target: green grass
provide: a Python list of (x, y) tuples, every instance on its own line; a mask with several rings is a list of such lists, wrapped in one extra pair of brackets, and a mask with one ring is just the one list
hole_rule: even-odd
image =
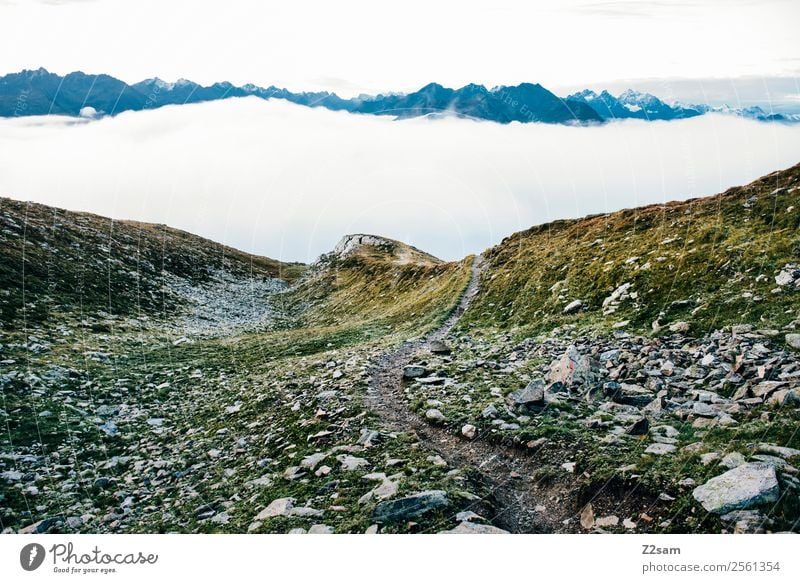
[[(651, 333), (651, 323), (660, 317), (663, 324), (685, 319), (691, 323), (693, 334), (735, 323), (750, 323), (762, 328), (778, 328), (799, 317), (800, 295), (789, 291), (773, 294), (775, 273), (800, 257), (800, 165), (789, 169), (711, 197), (629, 210), (576, 220), (554, 222), (512, 235), (486, 254), (489, 263), (479, 296), (462, 321), (462, 329), (473, 327), (521, 328), (525, 333), (546, 332), (564, 324), (576, 324), (584, 330), (608, 331), (615, 322), (630, 320), (629, 329)], [(622, 303), (617, 313), (603, 316), (602, 302), (614, 289), (629, 281), (639, 298)], [(566, 304), (575, 299), (583, 300), (585, 308), (577, 314), (563, 314)]]

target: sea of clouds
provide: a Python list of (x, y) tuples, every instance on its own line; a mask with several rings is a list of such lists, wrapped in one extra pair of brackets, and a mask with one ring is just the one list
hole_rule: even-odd
[(800, 126), (757, 122), (718, 114), (671, 122), (625, 121), (590, 127), (526, 124), (503, 125), (456, 118), (402, 120), (308, 108), (281, 101), (244, 98), (126, 113), (94, 121), (55, 117), (0, 119), (0, 195), (113, 217), (165, 223), (247, 251), (285, 260), (309, 261), (330, 250), (345, 233), (372, 233), (403, 240), (444, 259), (456, 259), (487, 248), (513, 232), (547, 221), (711, 194), (800, 162)]

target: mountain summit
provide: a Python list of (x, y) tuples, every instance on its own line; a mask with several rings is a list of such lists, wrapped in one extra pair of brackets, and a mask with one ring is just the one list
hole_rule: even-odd
[(433, 117), (449, 115), (505, 123), (593, 124), (615, 119), (670, 120), (699, 116), (710, 112), (730, 114), (766, 121), (800, 121), (800, 116), (770, 113), (756, 107), (742, 109), (701, 105), (669, 104), (650, 94), (629, 90), (616, 97), (604, 90), (599, 94), (586, 90), (561, 98), (539, 84), (529, 83), (491, 88), (476, 84), (469, 84), (457, 89), (448, 88), (436, 83), (429, 83), (417, 91), (405, 94), (362, 95), (348, 100), (330, 92), (295, 92), (272, 86), (264, 88), (251, 84), (236, 86), (229, 82), (218, 82), (206, 87), (186, 79), (170, 82), (155, 77), (131, 85), (108, 75), (92, 75), (77, 71), (62, 77), (42, 68), (0, 76), (0, 118), (51, 114), (77, 116), (87, 112), (94, 116), (157, 108), (167, 105), (176, 105), (252, 96), (264, 99), (281, 99), (305, 106), (355, 113), (392, 116), (398, 119), (426, 116)]

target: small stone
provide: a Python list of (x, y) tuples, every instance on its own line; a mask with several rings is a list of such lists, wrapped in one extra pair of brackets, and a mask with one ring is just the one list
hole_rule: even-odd
[(586, 530), (590, 530), (594, 527), (595, 523), (595, 518), (593, 508), (590, 502), (583, 509), (580, 515), (580, 521), (581, 527)]
[(470, 440), (475, 438), (477, 427), (471, 424), (465, 424), (461, 430), (461, 434), (465, 437)]
[(403, 377), (407, 379), (412, 379), (422, 377), (428, 375), (428, 371), (425, 367), (417, 365), (406, 365), (403, 370)]
[(449, 530), (439, 531), (439, 534), (511, 534), (507, 531), (491, 525), (469, 522), (462, 522), (454, 528)]
[(563, 310), (563, 313), (568, 314), (576, 312), (583, 306), (582, 300), (574, 300), (566, 305)]
[(328, 456), (323, 453), (315, 453), (305, 457), (300, 463), (301, 468), (313, 471), (318, 465), (322, 461)]
[(431, 353), (441, 355), (449, 355), (452, 351), (450, 347), (444, 342), (440, 340), (434, 340), (429, 343), (429, 349)]
[(446, 418), (442, 412), (437, 409), (428, 409), (425, 414), (426, 419), (430, 422), (438, 424), (445, 422)]
[(254, 518), (257, 521), (262, 521), (266, 519), (278, 516), (287, 516), (297, 500), (294, 498), (288, 497), (274, 500)]
[(343, 454), (336, 457), (336, 459), (341, 463), (341, 469), (345, 471), (354, 471), (359, 469), (365, 467), (369, 466), (369, 462), (365, 459), (350, 455)]
[(623, 520), (623, 525), (626, 529), (631, 530), (636, 529), (637, 525), (634, 521), (629, 518), (627, 518)]
[(634, 422), (626, 431), (627, 434), (632, 435), (646, 435), (649, 430), (649, 422), (646, 417), (641, 417)]
[(785, 339), (786, 344), (792, 348), (796, 349), (800, 349), (800, 334), (794, 333), (789, 333), (791, 334), (786, 334)]
[(732, 452), (725, 455), (720, 462), (722, 466), (730, 469), (734, 468), (746, 463), (745, 457), (741, 453), (737, 452)]
[(645, 453), (657, 455), (664, 455), (674, 453), (677, 449), (675, 445), (664, 443), (654, 443), (645, 448)]
[(595, 526), (600, 528), (613, 527), (619, 525), (619, 518), (613, 514), (609, 516), (602, 517), (595, 519)]
[(669, 331), (677, 333), (684, 333), (688, 332), (690, 328), (690, 323), (683, 321), (679, 321), (674, 323), (669, 326)]

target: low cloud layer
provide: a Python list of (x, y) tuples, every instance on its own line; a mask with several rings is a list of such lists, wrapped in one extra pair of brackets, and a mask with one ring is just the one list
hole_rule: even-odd
[(127, 113), (94, 122), (60, 118), (0, 119), (0, 195), (121, 218), (165, 223), (245, 250), (285, 260), (308, 261), (329, 250), (344, 233), (367, 232), (401, 239), (447, 260), (485, 249), (513, 232), (548, 221), (715, 193), (800, 161), (800, 126), (760, 123), (716, 114), (674, 122), (622, 122), (593, 127), (572, 127), (531, 124), (502, 125), (459, 119), (415, 119), (402, 121), (301, 107), (283, 102), (248, 98)]

